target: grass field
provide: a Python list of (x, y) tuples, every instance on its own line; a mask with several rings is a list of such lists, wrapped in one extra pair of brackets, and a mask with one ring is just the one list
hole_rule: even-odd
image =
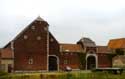
[(97, 73), (93, 72), (79, 71), (73, 72), (75, 71), (71, 72), (56, 72), (42, 73), (27, 73), (13, 74), (9, 74), (1, 76), (0, 75), (0, 79), (125, 79), (125, 73), (121, 74), (122, 75), (117, 74), (117, 75), (105, 72), (95, 72)]

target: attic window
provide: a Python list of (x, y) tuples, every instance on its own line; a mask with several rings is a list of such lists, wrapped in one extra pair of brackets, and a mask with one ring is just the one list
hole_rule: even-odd
[(49, 40), (52, 42), (55, 40), (52, 38)]
[(28, 39), (28, 36), (26, 35), (24, 35), (24, 39)]
[(35, 30), (35, 26), (32, 26), (31, 29)]
[(37, 40), (41, 40), (41, 37), (39, 36), (38, 35)]

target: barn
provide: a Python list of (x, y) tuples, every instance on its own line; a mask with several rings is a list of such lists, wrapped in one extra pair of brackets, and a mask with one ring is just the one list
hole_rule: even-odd
[(74, 44), (66, 43), (61, 43), (53, 36), (49, 30), (49, 24), (44, 20), (40, 17), (38, 17), (32, 22), (23, 30), (12, 40), (2, 48), (0, 50), (0, 70), (2, 70), (8, 72), (37, 72), (56, 71), (61, 71), (68, 67), (72, 68), (72, 70), (90, 70), (94, 68), (105, 67), (111, 67), (112, 65), (112, 60), (109, 55), (111, 55), (113, 54), (109, 51), (107, 46), (97, 46), (95, 42), (89, 38), (85, 37), (83, 37), (75, 43)]

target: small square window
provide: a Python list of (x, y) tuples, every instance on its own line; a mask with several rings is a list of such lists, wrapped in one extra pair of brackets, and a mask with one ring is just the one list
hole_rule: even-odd
[(41, 40), (41, 37), (39, 36), (38, 35), (37, 40)]
[(52, 38), (49, 40), (52, 42), (55, 40)]
[(64, 60), (64, 64), (68, 64), (68, 60)]
[(28, 39), (28, 36), (26, 35), (24, 35), (24, 39)]
[(44, 27), (44, 30), (47, 31), (49, 29), (46, 27)]
[(35, 26), (32, 26), (31, 29), (35, 30)]

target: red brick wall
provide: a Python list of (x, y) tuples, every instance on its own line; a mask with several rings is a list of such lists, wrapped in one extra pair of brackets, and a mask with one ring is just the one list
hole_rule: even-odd
[[(15, 55), (14, 64), (14, 69), (17, 70), (46, 70), (47, 68), (47, 30), (46, 32), (45, 27), (46, 27), (49, 25), (45, 22), (36, 21), (29, 25), (29, 28), (22, 33), (21, 34), (14, 42), (14, 57)], [(29, 64), (28, 61), (29, 57), (32, 57), (33, 59), (33, 64)], [(26, 35), (29, 37), (26, 39), (24, 39), (24, 35)], [(39, 40), (37, 40), (38, 35), (39, 36), (42, 38)], [(35, 26), (35, 29), (32, 29), (32, 26)]]
[(56, 39), (55, 39), (51, 33), (49, 33), (49, 55), (57, 55), (57, 57), (60, 53), (59, 52), (59, 44)]
[(98, 67), (102, 68), (105, 67), (111, 67), (112, 65), (111, 61), (108, 57), (108, 54), (104, 54), (100, 53), (99, 55), (98, 53)]
[(4, 58), (13, 58), (13, 52), (11, 48), (10, 43), (7, 47), (2, 49), (1, 52), (1, 57)]
[[(73, 69), (79, 69), (80, 65), (79, 59), (77, 53), (73, 53), (69, 52), (71, 53), (61, 53), (60, 58), (60, 69), (64, 69), (64, 67), (69, 66)], [(66, 59), (67, 61), (68, 59), (68, 63), (66, 64), (64, 63)]]

